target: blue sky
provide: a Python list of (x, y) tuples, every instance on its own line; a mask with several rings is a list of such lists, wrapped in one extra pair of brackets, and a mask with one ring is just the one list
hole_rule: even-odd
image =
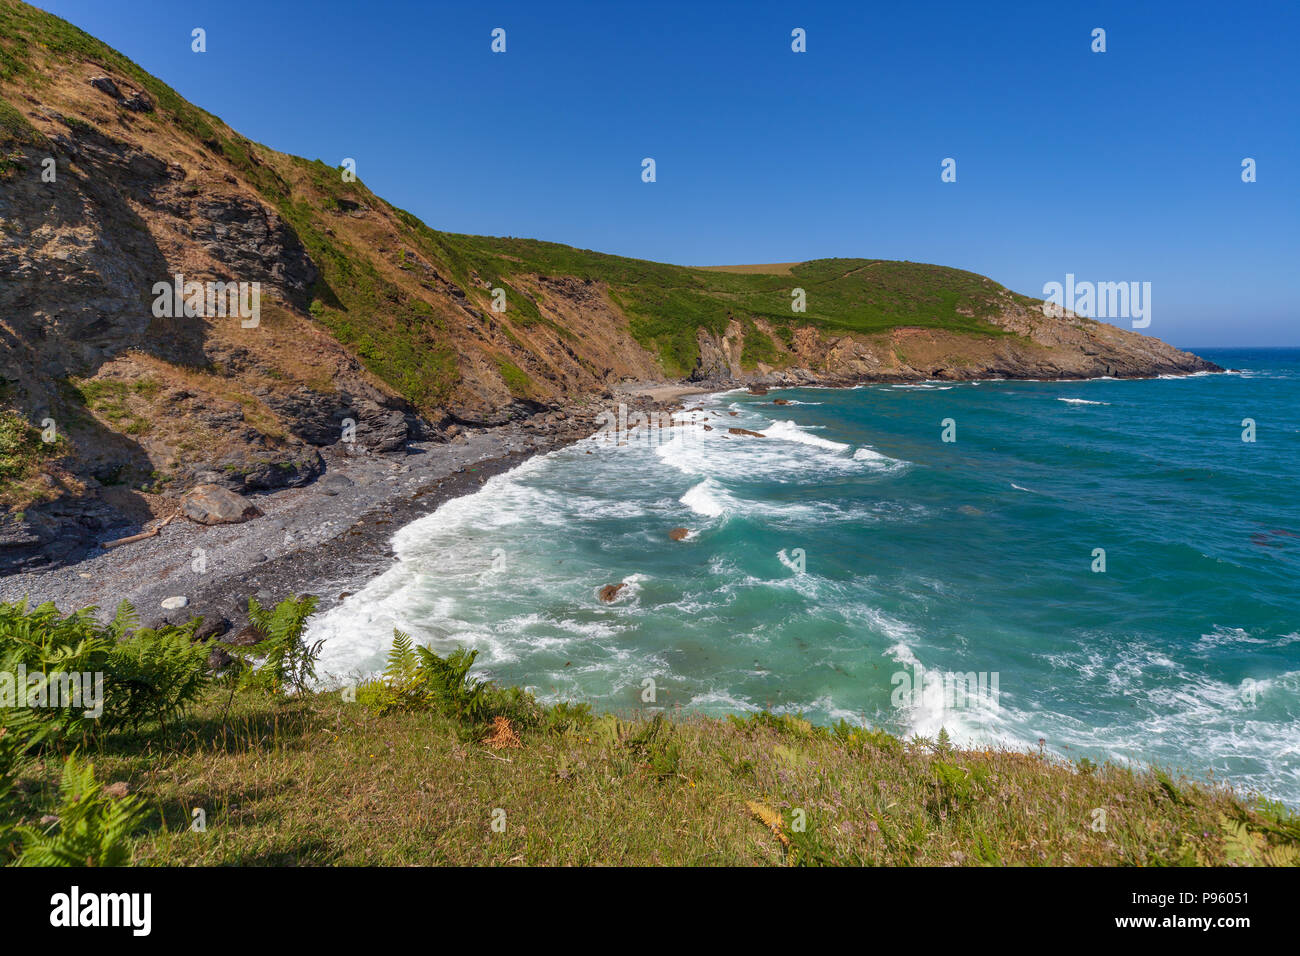
[[(332, 162), (355, 157), (359, 175), (374, 191), (442, 230), (542, 238), (608, 252), (685, 264), (765, 263), (841, 255), (906, 259), (969, 268), (1036, 297), (1050, 280), (1143, 281), (1152, 283), (1152, 334), (1183, 346), (1300, 345), (1300, 315), (1294, 287), (1300, 274), (1300, 3), (618, 3), (443, 3), (400, 0), (42, 0), (37, 4), (98, 36), (249, 137), (281, 150)], [(207, 30), (208, 53), (190, 52), (193, 27)], [(494, 27), (506, 29), (507, 53), (489, 51)], [(657, 183), (641, 182), (642, 158), (656, 159)], [(795, 26), (807, 30), (807, 53), (789, 49)], [(1107, 52), (1091, 53), (1091, 30), (1106, 29)], [(1258, 182), (1240, 181), (1244, 157), (1256, 159)], [(945, 157), (957, 160), (957, 182), (939, 181)]]

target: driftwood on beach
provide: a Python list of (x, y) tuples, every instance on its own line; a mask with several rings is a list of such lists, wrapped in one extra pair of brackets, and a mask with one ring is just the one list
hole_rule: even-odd
[(106, 549), (110, 549), (156, 536), (173, 520), (177, 517), (177, 512), (169, 516), (153, 529), (148, 531), (106, 542), (102, 545)]

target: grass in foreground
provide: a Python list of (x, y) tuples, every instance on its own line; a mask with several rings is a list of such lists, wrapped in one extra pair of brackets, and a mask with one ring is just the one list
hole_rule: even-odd
[[(228, 715), (220, 693), (202, 704), (170, 744), (148, 732), (115, 741), (93, 757), (100, 780), (120, 781), (149, 808), (134, 855), (141, 865), (379, 864), (880, 865), (1202, 865), (1296, 863), (1296, 821), (1246, 806), (1227, 791), (1177, 783), (1160, 776), (1104, 766), (1090, 771), (1016, 752), (953, 752), (861, 731), (836, 736), (795, 719), (766, 715), (744, 721), (597, 718), (568, 732), (520, 731), (519, 745), (498, 748), (465, 737), (457, 720), (433, 713), (403, 712), (380, 716), (334, 695), (310, 695), (277, 703), (248, 693), (236, 695)], [(60, 772), (49, 760), (31, 782), (30, 802), (52, 794)], [(191, 832), (196, 809), (205, 816), (206, 832)], [(1095, 829), (1099, 809), (1105, 811), (1105, 830)]]
[(0, 712), (0, 859), (25, 863), (209, 865), (363, 864), (910, 865), (1170, 865), (1295, 864), (1300, 861), (1300, 820), (1281, 806), (1246, 801), (1226, 787), (1175, 781), (1164, 774), (1002, 751), (959, 751), (945, 739), (908, 741), (843, 723), (824, 729), (795, 716), (764, 714), (721, 720), (663, 714), (594, 715), (586, 705), (542, 705), (526, 692), (471, 678), (472, 652), (440, 657), (398, 633), (385, 675), (348, 692), (306, 692), (318, 648), (305, 645), (301, 632), (314, 603), (307, 599), (250, 609), (263, 639), (250, 656), (216, 679), (206, 674), (206, 649), (188, 643), (194, 624), (156, 631), (135, 628), (129, 607), (104, 627), (84, 613), (62, 617), (49, 606), (0, 605), (0, 650), (6, 669), (53, 670), (52, 663), (103, 669), (107, 693), (102, 720), (89, 723), (72, 711), (9, 708)]

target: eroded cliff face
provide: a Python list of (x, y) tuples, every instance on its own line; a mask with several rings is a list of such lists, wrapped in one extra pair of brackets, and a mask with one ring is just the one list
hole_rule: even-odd
[[(357, 352), (314, 321), (310, 308), (320, 272), (294, 229), (231, 164), (158, 122), (127, 80), (88, 67), (81, 76), (61, 76), (36, 96), (15, 97), (38, 140), (5, 149), (11, 168), (0, 182), (0, 372), (7, 401), (33, 423), (51, 419), (72, 444), (66, 463), (89, 488), (121, 482), (170, 493), (212, 478), (245, 491), (302, 483), (319, 471), (318, 448), (338, 443), (350, 418), (359, 443), (377, 452), (396, 450), (412, 437), (438, 437), (451, 422), (499, 423), (631, 377), (651, 377), (658, 372), (652, 356), (633, 341), (601, 285), (570, 277), (532, 278), (528, 291), (545, 309), (549, 323), (523, 330), (481, 306), (482, 288), (467, 294), (404, 244), (389, 208), (339, 208), (329, 229), (366, 244), (378, 260), (400, 257), (406, 286), (415, 290), (453, 348), (455, 385), (437, 406), (418, 409), (360, 363)], [(261, 317), (253, 329), (234, 316), (154, 315), (154, 286), (180, 275), (185, 281), (258, 283)], [(505, 382), (503, 362), (525, 371), (526, 386)]]
[[(322, 472), (321, 451), (348, 437), (367, 454), (400, 451), (411, 439), (449, 440), (465, 425), (492, 425), (607, 398), (618, 383), (665, 378), (657, 357), (637, 340), (617, 295), (599, 278), (522, 271), (507, 277), (517, 307), (502, 315), (492, 309), (495, 278), (471, 269), (459, 279), (403, 214), (364, 191), (352, 198), (321, 191), (319, 177), (338, 172), (254, 145), (204, 113), (185, 127), (129, 78), (102, 62), (39, 64), (39, 85), (0, 85), (0, 95), (20, 116), (28, 131), (0, 145), (0, 403), (34, 425), (52, 421), (61, 442), (35, 473), (0, 487), (10, 518), (0, 524), (0, 550), (44, 561), (68, 550), (68, 540), (175, 510), (175, 497), (198, 483), (215, 483), (243, 493), (306, 484)], [(808, 323), (781, 335), (761, 319), (737, 314), (720, 334), (700, 328), (694, 381), (724, 385), (746, 381), (850, 383), (870, 379), (1127, 376), (1200, 371), (1214, 366), (1153, 339), (1080, 318), (1048, 319), (1008, 292), (991, 336), (904, 327), (873, 335), (835, 333)], [(261, 313), (251, 328), (244, 316), (155, 310), (155, 284), (185, 282), (258, 284)], [(746, 336), (764, 337), (763, 361), (747, 360)]]
[(899, 327), (877, 335), (834, 334), (808, 326), (795, 329), (789, 344), (759, 320), (754, 324), (780, 356), (777, 362), (742, 363), (746, 333), (742, 323), (733, 319), (721, 336), (699, 331), (700, 360), (691, 378), (700, 382), (749, 382), (803, 384), (855, 384), (865, 381), (967, 380), (993, 378), (1056, 379), (1110, 377), (1125, 378), (1222, 370), (1217, 365), (1149, 336), (1070, 314), (1054, 319), (1007, 296), (1005, 309), (990, 320), (1008, 335), (982, 336), (928, 328)]
[[(219, 472), (247, 488), (300, 483), (320, 468), (310, 423), (338, 413), (383, 419), (383, 408), (401, 417), (402, 403), (363, 373), (354, 356), (304, 317), (317, 270), (291, 228), (256, 197), (199, 163), (193, 170), (51, 110), (36, 114), (47, 143), (22, 149), (16, 161), (25, 170), (39, 170), (47, 155), (55, 160), (55, 182), (32, 175), (13, 175), (0, 191), (0, 268), (8, 279), (0, 288), (0, 330), (6, 345), (0, 364), (10, 397), (32, 420), (52, 419), (75, 448), (75, 466), (91, 483), (155, 476), (184, 485), (201, 472)], [(238, 318), (155, 314), (153, 286), (180, 275), (187, 280), (259, 283), (262, 316), (257, 328), (244, 328)]]

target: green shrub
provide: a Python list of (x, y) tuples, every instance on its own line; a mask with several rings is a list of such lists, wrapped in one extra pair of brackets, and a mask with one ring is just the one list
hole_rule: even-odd
[(244, 682), (279, 695), (292, 690), (303, 694), (315, 679), (315, 667), (323, 640), (308, 645), (304, 637), (306, 622), (317, 606), (318, 599), (310, 594), (296, 598), (286, 598), (272, 609), (265, 608), (254, 598), (249, 599), (249, 614), (252, 625), (263, 638), (246, 650)]
[(831, 733), (836, 741), (851, 751), (861, 753), (871, 749), (895, 756), (901, 755), (905, 749), (901, 740), (884, 731), (851, 725), (846, 720), (842, 719), (831, 727)]
[(460, 647), (444, 658), (424, 646), (415, 646), (409, 634), (395, 629), (394, 642), (382, 676), (361, 684), (357, 691), (357, 701), (379, 715), (399, 711), (431, 711), (457, 721), (471, 737), (480, 736), (487, 725), (499, 718), (506, 718), (516, 730), (541, 727), (549, 733), (562, 734), (592, 724), (591, 705), (561, 702), (549, 708), (541, 706), (532, 694), (519, 687), (501, 687), (492, 682), (471, 678), (469, 674), (478, 654)]
[(498, 358), (496, 362), (498, 369), (504, 383), (512, 396), (526, 398), (531, 397), (534, 390), (531, 378), (520, 368), (507, 360)]
[[(33, 675), (76, 674), (106, 674), (108, 656), (119, 632), (116, 627), (122, 614), (108, 627), (99, 626), (93, 617), (93, 609), (85, 609), (66, 616), (61, 615), (53, 603), (47, 602), (28, 612), (25, 602), (0, 603), (0, 681), (15, 694), (14, 707), (19, 705), (19, 693), (27, 691), (27, 682)], [(58, 707), (39, 706), (23, 708), (34, 720), (47, 725), (60, 735), (86, 733), (95, 725), (85, 715), (90, 706)]]
[(138, 798), (125, 795), (124, 788), (106, 788), (95, 779), (93, 763), (82, 762), (73, 754), (65, 760), (60, 790), (60, 805), (54, 820), (43, 830), (20, 826), (17, 831), (22, 846), (17, 863), (22, 866), (124, 866), (131, 862), (131, 835), (143, 820), (145, 811)]
[(757, 729), (766, 729), (781, 735), (793, 737), (797, 739), (827, 739), (831, 733), (827, 728), (813, 724), (801, 714), (775, 714), (765, 710), (744, 716), (727, 715), (733, 726), (752, 734)]
[(623, 744), (653, 776), (663, 779), (674, 776), (678, 773), (681, 757), (681, 745), (671, 724), (664, 720), (664, 716), (661, 712), (655, 714), (651, 721), (625, 738)]
[(17, 851), (15, 826), (14, 793), (19, 776), (30, 762), (29, 754), (49, 731), (49, 727), (37, 721), (30, 710), (0, 707), (0, 862), (16, 855)]
[(140, 629), (117, 643), (109, 653), (106, 680), (105, 716), (108, 727), (128, 726), (136, 730), (144, 721), (157, 720), (166, 734), (167, 721), (181, 714), (200, 694), (209, 681), (207, 670), (208, 648), (192, 640), (198, 618), (183, 627), (168, 627), (160, 630)]
[(99, 715), (89, 700), (62, 707), (37, 706), (22, 708), (34, 720), (49, 727), (58, 737), (92, 733), (98, 727), (109, 729), (127, 726), (134, 728), (150, 718), (164, 723), (194, 702), (206, 684), (206, 649), (192, 642), (198, 618), (181, 627), (169, 626), (158, 629), (137, 629), (137, 616), (129, 602), (122, 602), (111, 622), (102, 626), (95, 621), (92, 607), (63, 616), (50, 601), (29, 611), (25, 602), (0, 603), (0, 675), (6, 675), (16, 692), (20, 667), (29, 675), (102, 675), (102, 684), (93, 678), (103, 693), (103, 710)]
[(592, 706), (588, 703), (571, 703), (562, 701), (548, 708), (543, 719), (543, 725), (548, 733), (561, 735), (582, 729), (590, 725), (593, 719)]

